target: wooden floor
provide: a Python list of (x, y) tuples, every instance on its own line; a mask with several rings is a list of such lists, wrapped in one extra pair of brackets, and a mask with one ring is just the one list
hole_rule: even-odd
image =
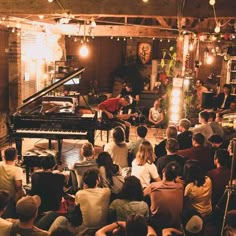
[[(83, 143), (87, 141), (85, 140), (74, 140), (67, 139), (63, 140), (61, 160), (62, 161), (62, 165), (65, 169), (67, 167), (71, 168), (76, 161), (78, 160), (80, 153), (80, 148)], [(30, 150), (35, 150), (35, 149), (43, 151), (43, 150), (48, 149), (48, 140), (46, 139), (31, 139), (25, 138), (23, 141), (22, 150), (22, 154), (23, 154)], [(153, 146), (161, 141), (165, 135), (165, 129), (148, 128), (148, 133), (146, 138), (153, 144)], [(95, 134), (95, 149), (96, 155), (103, 150), (103, 147), (106, 143), (106, 131), (102, 131), (102, 140), (101, 137), (101, 131), (97, 130)], [(136, 131), (137, 127), (136, 126), (132, 126), (130, 132), (130, 141), (137, 139)], [(56, 141), (52, 141), (52, 145), (54, 150), (56, 151), (57, 149), (57, 143)], [(2, 151), (2, 153), (4, 149), (8, 147), (8, 145), (7, 145), (3, 147)], [(111, 135), (112, 132), (110, 132), (110, 140), (112, 140)]]

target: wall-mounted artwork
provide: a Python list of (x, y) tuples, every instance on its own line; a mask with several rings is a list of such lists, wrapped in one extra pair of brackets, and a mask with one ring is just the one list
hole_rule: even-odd
[(152, 48), (152, 44), (150, 43), (145, 43), (141, 42), (137, 44), (137, 62), (140, 64), (144, 64), (142, 65), (149, 64), (151, 63)]

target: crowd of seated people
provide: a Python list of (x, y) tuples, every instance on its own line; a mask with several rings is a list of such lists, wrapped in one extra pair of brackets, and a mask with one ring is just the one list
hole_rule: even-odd
[[(66, 235), (102, 235), (119, 232), (119, 235), (168, 235), (185, 233), (187, 235), (220, 235), (221, 226), (223, 221), (223, 208), (215, 218), (217, 208), (231, 177), (232, 153), (232, 140), (227, 140), (217, 120), (216, 112), (200, 111), (199, 116), (199, 125), (193, 127), (188, 119), (181, 119), (177, 125), (169, 125), (166, 130), (166, 137), (162, 142), (153, 144), (145, 138), (149, 129), (144, 124), (137, 127), (138, 138), (127, 143), (124, 129), (120, 126), (113, 128), (112, 141), (106, 144), (101, 152), (95, 155), (94, 146), (88, 142), (84, 142), (77, 160), (70, 166), (71, 180), (73, 186), (73, 193), (69, 195), (75, 209), (79, 209), (77, 218), (75, 218), (76, 224), (72, 224), (68, 215), (68, 206), (61, 212), (61, 207), (66, 199), (65, 186), (69, 183), (62, 173), (53, 171), (56, 165), (55, 157), (50, 155), (42, 159), (42, 170), (34, 172), (31, 177), (31, 188), (26, 194), (22, 186), (23, 172), (21, 167), (14, 166), (17, 154), (15, 148), (7, 148), (0, 163), (0, 225), (5, 235)], [(235, 231), (233, 223), (229, 221), (229, 226), (231, 230)], [(129, 152), (132, 152), (133, 158), (129, 161)], [(235, 203), (229, 207), (235, 209)]]

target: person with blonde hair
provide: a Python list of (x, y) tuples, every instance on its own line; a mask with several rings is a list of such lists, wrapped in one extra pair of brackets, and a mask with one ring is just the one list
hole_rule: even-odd
[(131, 174), (139, 178), (143, 188), (144, 188), (148, 187), (151, 181), (159, 181), (160, 179), (158, 174), (157, 169), (154, 163), (155, 159), (155, 157), (152, 145), (149, 141), (143, 141), (140, 145), (137, 153), (135, 158), (132, 163)]

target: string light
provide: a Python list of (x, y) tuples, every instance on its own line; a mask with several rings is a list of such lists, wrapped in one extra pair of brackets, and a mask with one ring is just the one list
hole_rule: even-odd
[(87, 57), (89, 52), (87, 47), (84, 43), (81, 47), (79, 52), (82, 57)]

